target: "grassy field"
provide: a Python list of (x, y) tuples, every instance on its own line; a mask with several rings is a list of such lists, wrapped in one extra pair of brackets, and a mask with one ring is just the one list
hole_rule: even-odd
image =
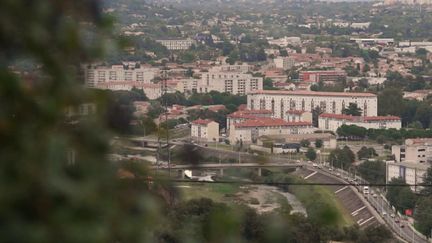
[(353, 225), (354, 222), (351, 216), (342, 205), (335, 197), (333, 193), (329, 190), (324, 187), (320, 186), (291, 186), (290, 190), (303, 204), (308, 212), (308, 216), (313, 220), (317, 220), (319, 224), (340, 227)]
[(239, 191), (239, 186), (234, 184), (194, 184), (190, 184), (186, 183), (184, 184), (178, 184), (178, 188), (180, 192), (182, 200), (186, 201), (191, 199), (204, 198), (208, 198), (213, 200), (217, 202), (232, 203), (233, 199), (232, 195)]

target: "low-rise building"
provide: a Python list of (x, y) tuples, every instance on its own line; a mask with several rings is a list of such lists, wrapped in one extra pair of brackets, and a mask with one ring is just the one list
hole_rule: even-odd
[(399, 129), (401, 128), (401, 120), (399, 117), (393, 116), (355, 116), (340, 114), (330, 114), (326, 113), (320, 115), (318, 119), (318, 125), (321, 130), (325, 130), (332, 131), (336, 132), (339, 127), (343, 125), (354, 125), (368, 129), (386, 129), (390, 128)]
[(392, 145), (392, 154), (396, 162), (406, 162), (420, 164), (425, 164), (429, 162), (427, 161), (432, 161), (432, 138), (418, 138), (414, 139), (406, 139), (404, 145)]
[(271, 116), (271, 111), (265, 110), (250, 110), (244, 109), (246, 110), (240, 110), (230, 114), (227, 117), (227, 134), (229, 134), (230, 128), (235, 124), (243, 122), (247, 120), (251, 120), (264, 117), (270, 118)]
[(424, 177), (427, 172), (429, 165), (425, 164), (421, 164), (404, 162), (386, 161), (386, 181), (389, 182), (394, 178), (400, 178), (404, 180), (407, 184), (411, 185), (411, 190), (415, 192), (420, 192), (423, 187), (417, 185), (423, 184)]
[(218, 141), (219, 139), (219, 123), (216, 122), (211, 120), (206, 119), (206, 120), (199, 119), (194, 121), (191, 124), (191, 137), (199, 142), (209, 142)]
[(257, 144), (261, 146), (266, 142), (271, 141), (274, 143), (285, 144), (299, 144), (304, 140), (309, 141), (311, 146), (315, 148), (315, 142), (320, 139), (323, 143), (321, 148), (328, 149), (337, 149), (337, 143), (336, 136), (332, 134), (328, 133), (311, 133), (309, 134), (300, 134), (278, 135), (268, 135), (260, 137)]
[(329, 83), (333, 83), (346, 78), (347, 76), (346, 72), (342, 70), (319, 70), (315, 71), (302, 71), (299, 73), (299, 77), (301, 81), (308, 82), (316, 83), (320, 82)]
[(259, 137), (265, 135), (277, 135), (300, 134), (305, 134), (312, 133), (316, 130), (311, 123), (307, 122), (288, 122), (284, 120), (275, 118), (256, 118), (233, 124), (230, 128), (229, 139), (231, 143), (235, 143), (240, 141), (244, 143), (256, 143)]

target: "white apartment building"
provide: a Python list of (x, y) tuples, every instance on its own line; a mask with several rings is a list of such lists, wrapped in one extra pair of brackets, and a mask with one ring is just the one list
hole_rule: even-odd
[(343, 109), (349, 106), (350, 103), (356, 103), (359, 108), (363, 110), (363, 115), (368, 117), (377, 116), (377, 97), (375, 94), (367, 93), (355, 93), (333, 92), (319, 92), (298, 90), (298, 91), (260, 90), (256, 91), (250, 92), (247, 98), (247, 105), (248, 109), (253, 110), (257, 109), (262, 110), (271, 110), (273, 117), (278, 118), (286, 119), (286, 112), (289, 110), (298, 110), (312, 112), (315, 108), (320, 107), (321, 111), (325, 113), (342, 114)]
[(235, 65), (222, 65), (213, 67), (211, 70), (215, 71), (226, 72), (238, 72), (245, 73), (253, 71), (253, 66), (245, 63), (241, 64)]
[[(386, 181), (389, 182), (394, 178), (402, 178), (407, 184), (414, 185), (418, 185), (423, 183), (423, 179), (430, 165), (424, 164), (420, 164), (403, 162), (387, 161), (386, 164)], [(420, 192), (423, 188), (420, 186), (411, 186), (411, 190), (415, 192)]]
[(197, 91), (198, 83), (199, 79), (189, 78), (190, 79), (185, 79), (175, 80), (179, 82), (177, 82), (176, 90), (182, 93), (192, 93)]
[(396, 162), (406, 162), (418, 164), (427, 164), (428, 161), (432, 161), (432, 138), (418, 138), (414, 139), (406, 139), (404, 145), (392, 145), (392, 154), (394, 157)]
[(197, 90), (198, 93), (207, 93), (211, 91), (226, 92), (237, 95), (245, 95), (253, 91), (259, 90), (263, 88), (263, 77), (254, 77), (250, 74), (243, 73), (237, 72), (226, 72), (210, 70), (209, 72), (205, 72), (201, 73), (201, 79), (198, 83)]
[(354, 125), (368, 129), (390, 129), (388, 128), (400, 129), (402, 125), (401, 124), (401, 120), (399, 117), (391, 116), (375, 116), (371, 117), (367, 116), (355, 116), (340, 114), (330, 114), (321, 114), (318, 119), (318, 127), (322, 130), (326, 130), (336, 132), (339, 127), (343, 125)]
[(219, 139), (219, 123), (216, 122), (211, 120), (205, 120), (200, 119), (193, 121), (191, 124), (191, 135), (192, 139), (195, 139), (200, 142), (209, 142), (218, 141)]
[(159, 69), (155, 68), (141, 67), (137, 67), (136, 63), (124, 63), (123, 65), (101, 66), (94, 66), (92, 65), (84, 66), (84, 70), (85, 82), (87, 87), (96, 88), (102, 84), (119, 82), (117, 83), (126, 82), (131, 82), (150, 83), (155, 77), (159, 73)]
[[(162, 88), (161, 84), (148, 83), (134, 82), (105, 82), (107, 83), (102, 83), (97, 86), (96, 88), (102, 89), (106, 89), (116, 91), (122, 90), (129, 91), (133, 88), (142, 89), (148, 98), (153, 100), (159, 98), (162, 94)], [(173, 90), (169, 89), (167, 93), (173, 93)]]
[(241, 141), (244, 143), (256, 143), (260, 136), (269, 135), (277, 135), (300, 134), (308, 134), (312, 133), (316, 130), (311, 123), (307, 122), (288, 122), (284, 120), (275, 118), (258, 118), (254, 119), (249, 119), (239, 123), (234, 123), (230, 128), (229, 135), (229, 139), (231, 143), (235, 143)]
[(276, 68), (280, 68), (286, 70), (291, 69), (295, 64), (295, 60), (293, 58), (289, 57), (278, 57), (273, 60)]
[(195, 41), (191, 39), (187, 38), (189, 39), (174, 39), (156, 40), (156, 41), (164, 46), (169, 50), (186, 50), (190, 48), (191, 46), (195, 44)]

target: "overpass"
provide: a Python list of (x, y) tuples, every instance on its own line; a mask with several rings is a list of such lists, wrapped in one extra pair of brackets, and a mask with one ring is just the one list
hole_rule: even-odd
[(152, 166), (152, 169), (169, 170), (169, 169), (183, 172), (182, 173), (182, 177), (184, 174), (184, 170), (190, 170), (211, 169), (215, 169), (220, 170), (220, 174), (223, 175), (224, 169), (235, 168), (245, 168), (258, 169), (258, 175), (261, 176), (261, 169), (264, 168), (303, 168), (305, 164), (297, 163), (202, 163), (195, 165), (190, 164), (184, 165), (177, 165), (169, 167), (163, 167)]

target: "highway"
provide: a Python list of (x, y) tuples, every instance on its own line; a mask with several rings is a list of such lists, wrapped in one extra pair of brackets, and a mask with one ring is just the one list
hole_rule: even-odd
[[(343, 186), (331, 186), (339, 198), (348, 210), (352, 208), (359, 208), (352, 212), (352, 217), (357, 218), (363, 215), (357, 222), (360, 226), (370, 225), (377, 221), (386, 225), (396, 235), (402, 240), (406, 242), (419, 243), (428, 243), (427, 238), (414, 230), (410, 224), (398, 215), (391, 207), (377, 188), (371, 188), (371, 192), (367, 195), (363, 195), (358, 192), (362, 192), (362, 186), (354, 186), (353, 182), (348, 181), (349, 176), (348, 172), (338, 169), (330, 170), (316, 168), (305, 162), (293, 161), (284, 158), (276, 157), (267, 157), (267, 163), (257, 163), (257, 157), (249, 153), (238, 152), (206, 147), (195, 144), (200, 150), (208, 156), (218, 157), (222, 160), (229, 159), (235, 159), (244, 163), (218, 164), (182, 165), (176, 165), (171, 169), (214, 169), (237, 168), (262, 168), (279, 167), (292, 168), (301, 167), (312, 172), (308, 174), (310, 180), (318, 178), (316, 181), (326, 183), (332, 183), (331, 180), (337, 178), (337, 182), (343, 182), (348, 185), (344, 187), (357, 188), (356, 196), (352, 195), (344, 196), (345, 194), (349, 194)], [(169, 142), (173, 145), (181, 145), (185, 143), (181, 141)], [(357, 176), (356, 177), (363, 184), (370, 184)], [(370, 217), (365, 212), (365, 210), (372, 211)], [(157, 142), (153, 140), (147, 140), (150, 142)], [(312, 175), (313, 171), (318, 173)], [(375, 198), (372, 193), (377, 194)], [(395, 217), (390, 217), (393, 213)], [(160, 169), (169, 169), (167, 168), (159, 168)], [(402, 223), (397, 223), (397, 220)], [(399, 226), (402, 224), (404, 227)]]
[[(392, 232), (403, 240), (407, 242), (416, 243), (429, 243), (428, 239), (423, 235), (415, 231), (410, 224), (396, 213), (391, 207), (385, 198), (380, 192), (377, 188), (371, 188), (369, 185), (370, 193), (365, 195), (363, 193), (364, 201), (367, 202), (375, 211), (375, 217), (380, 217), (380, 221), (385, 223), (388, 228), (392, 230)], [(340, 169), (334, 169), (331, 171), (324, 169), (314, 169), (329, 174), (330, 174), (349, 184), (354, 185), (349, 181), (344, 178), (352, 178), (347, 172)], [(356, 177), (359, 184), (369, 184), (368, 182), (357, 176)], [(361, 194), (363, 190), (362, 186), (353, 185)], [(373, 194), (377, 194), (374, 198)], [(391, 217), (393, 213), (394, 217)]]

